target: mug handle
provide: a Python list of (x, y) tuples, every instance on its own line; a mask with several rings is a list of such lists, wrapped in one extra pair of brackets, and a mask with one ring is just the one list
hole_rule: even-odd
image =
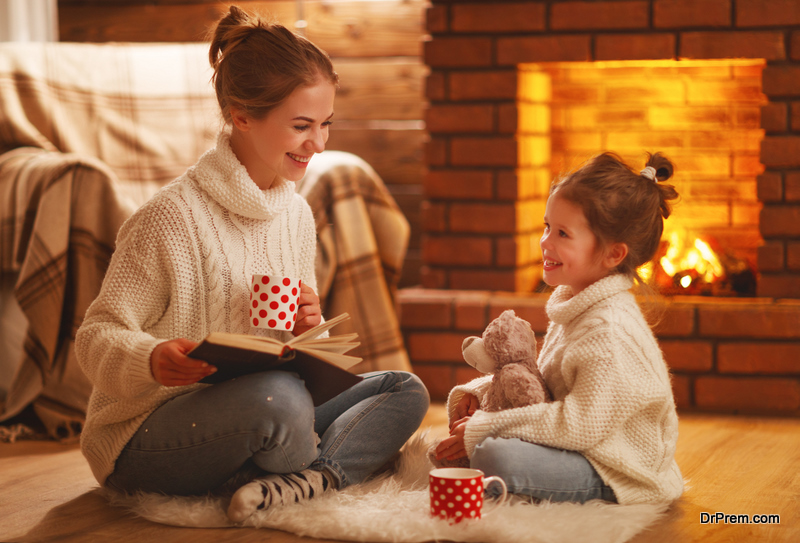
[(492, 476), (484, 479), (484, 488), (487, 488), (491, 483), (496, 482), (500, 484), (502, 488), (502, 494), (501, 498), (492, 505), (488, 510), (484, 509), (481, 513), (483, 515), (487, 515), (495, 511), (499, 507), (505, 504), (508, 498), (507, 486), (502, 478), (496, 476)]

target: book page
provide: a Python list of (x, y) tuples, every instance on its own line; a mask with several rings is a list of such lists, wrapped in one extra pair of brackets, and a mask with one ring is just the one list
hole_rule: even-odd
[(318, 338), (319, 335), (348, 319), (349, 319), (349, 314), (343, 313), (336, 317), (319, 325), (288, 341), (286, 344), (294, 347), (295, 346), (305, 342), (313, 340), (330, 341), (333, 339), (329, 338)]
[(357, 337), (357, 333), (353, 333), (327, 338), (321, 338), (305, 341), (299, 345), (289, 346), (293, 348), (308, 348), (334, 352), (344, 353), (360, 345), (360, 342), (356, 341)]

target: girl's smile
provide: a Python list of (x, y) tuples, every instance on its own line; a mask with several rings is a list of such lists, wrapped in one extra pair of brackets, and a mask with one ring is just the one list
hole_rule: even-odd
[(561, 265), (561, 263), (553, 260), (545, 259), (543, 263), (545, 271), (551, 271), (555, 269), (557, 267)]

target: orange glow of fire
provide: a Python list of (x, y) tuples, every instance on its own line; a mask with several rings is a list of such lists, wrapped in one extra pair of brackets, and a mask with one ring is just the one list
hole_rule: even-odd
[(657, 282), (662, 283), (666, 286), (680, 287), (687, 290), (694, 284), (702, 283), (712, 284), (725, 278), (725, 270), (717, 254), (707, 242), (690, 234), (684, 230), (674, 230), (665, 236), (666, 250), (661, 258), (657, 260), (656, 272), (652, 263), (644, 266), (639, 270), (643, 279), (648, 280), (655, 274)]
[[(673, 277), (678, 273), (693, 270), (707, 283), (712, 283), (716, 280), (724, 277), (724, 270), (716, 254), (707, 243), (698, 238), (694, 238), (693, 242), (687, 243), (688, 237), (676, 231), (669, 234), (669, 246), (665, 255), (660, 259), (659, 263), (667, 275)], [(682, 283), (685, 289), (690, 285)], [(682, 281), (687, 278), (683, 276)]]

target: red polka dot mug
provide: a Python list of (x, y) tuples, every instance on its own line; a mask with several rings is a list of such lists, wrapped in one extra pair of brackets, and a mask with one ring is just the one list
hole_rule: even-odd
[[(497, 476), (487, 477), (481, 470), (464, 468), (439, 468), (431, 470), (429, 474), (430, 490), (430, 510), (432, 516), (448, 520), (452, 524), (467, 519), (481, 519), (482, 513), (488, 514), (507, 501), (507, 490), (505, 482)], [(502, 494), (499, 500), (489, 509), (483, 512), (484, 488), (492, 483), (498, 483), (502, 489)]]
[(253, 327), (290, 331), (294, 328), (298, 308), (301, 280), (296, 278), (267, 275), (253, 275), (251, 287), (249, 318)]

